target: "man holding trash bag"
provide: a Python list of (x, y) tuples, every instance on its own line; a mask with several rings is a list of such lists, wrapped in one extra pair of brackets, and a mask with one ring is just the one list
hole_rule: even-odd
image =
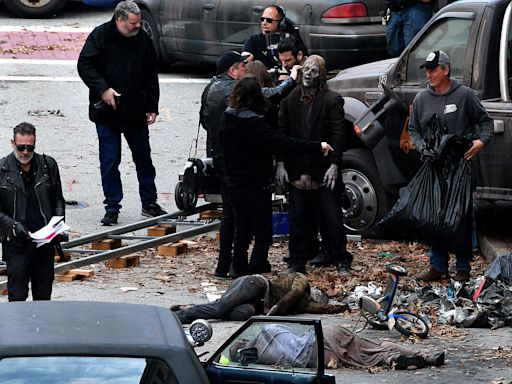
[[(410, 130), (414, 147), (422, 156), (423, 161), (432, 155), (432, 150), (427, 144), (429, 125), (433, 116), (437, 115), (439, 119), (439, 125), (445, 129), (444, 133), (456, 135), (462, 137), (471, 137), (471, 146), (463, 153), (463, 157), (467, 162), (480, 152), (493, 139), (493, 121), (484, 108), (473, 90), (461, 84), (457, 80), (450, 78), (450, 59), (445, 52), (439, 50), (430, 53), (420, 68), (425, 70), (429, 86), (415, 97), (410, 122)], [(456, 255), (456, 274), (453, 278), (458, 281), (468, 281), (470, 277), (472, 254), (472, 244), (471, 231), (472, 227), (471, 198), (469, 207), (463, 219), (462, 245), (453, 250)], [(419, 276), (418, 279), (426, 281), (436, 281), (447, 277), (449, 260), (448, 251), (453, 249), (444, 249), (433, 246), (429, 249), (430, 267), (429, 271)]]

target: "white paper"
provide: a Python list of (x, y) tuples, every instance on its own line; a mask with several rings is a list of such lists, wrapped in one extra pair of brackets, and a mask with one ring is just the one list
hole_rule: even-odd
[(64, 216), (54, 216), (47, 225), (43, 227), (39, 230), (34, 233), (30, 233), (30, 236), (37, 245), (39, 247), (44, 244), (49, 243), (53, 238), (61, 233), (70, 229), (70, 228), (64, 221)]

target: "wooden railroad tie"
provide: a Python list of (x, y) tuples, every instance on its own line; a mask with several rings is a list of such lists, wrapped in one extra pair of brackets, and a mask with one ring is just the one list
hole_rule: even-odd
[(186, 253), (188, 248), (187, 243), (183, 242), (180, 241), (175, 243), (160, 245), (157, 249), (157, 253), (162, 256), (172, 257), (177, 256), (177, 255)]
[(107, 262), (107, 266), (111, 268), (118, 269), (120, 269), (132, 267), (136, 267), (140, 265), (140, 256), (132, 255), (125, 255), (127, 256), (122, 256), (118, 258), (110, 259)]
[(57, 253), (55, 253), (54, 258), (55, 262), (59, 263), (60, 262), (67, 262), (71, 260), (71, 253), (67, 252), (63, 252), (64, 259), (62, 261), (60, 257)]
[(55, 274), (55, 281), (67, 281), (82, 280), (83, 278), (90, 277), (94, 275), (94, 271), (86, 269), (73, 269), (68, 271), (63, 274)]
[(168, 225), (161, 224), (153, 226), (152, 226), (147, 229), (147, 235), (150, 236), (164, 236), (176, 232), (176, 226), (174, 225)]
[(222, 213), (222, 211), (218, 210), (208, 210), (199, 213), (199, 220), (206, 220), (217, 219), (221, 217)]
[(91, 248), (97, 250), (111, 250), (119, 248), (122, 246), (121, 241), (120, 239), (105, 239), (103, 240), (95, 241), (91, 243)]

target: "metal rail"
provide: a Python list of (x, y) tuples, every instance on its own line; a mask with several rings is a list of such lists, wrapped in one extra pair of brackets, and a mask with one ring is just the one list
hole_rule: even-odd
[[(199, 226), (194, 224), (194, 228), (163, 236), (154, 237), (144, 236), (121, 236), (125, 233), (149, 227), (159, 223), (168, 223), (166, 219), (182, 217), (188, 216), (216, 208), (217, 204), (206, 204), (187, 211), (179, 211), (148, 219), (112, 229), (71, 240), (62, 244), (63, 251), (71, 253), (96, 253), (93, 255), (67, 262), (56, 264), (54, 269), (56, 274), (64, 273), (72, 269), (81, 267), (114, 258), (120, 257), (146, 249), (192, 237), (204, 233), (216, 230), (221, 226), (219, 220)], [(134, 244), (126, 245), (120, 248), (106, 251), (96, 251), (89, 249), (73, 249), (75, 247), (101, 240), (114, 238), (124, 238), (134, 240), (144, 240)], [(7, 281), (0, 281), (0, 290), (4, 290), (7, 285)], [(192, 223), (180, 222), (184, 225), (188, 225)]]

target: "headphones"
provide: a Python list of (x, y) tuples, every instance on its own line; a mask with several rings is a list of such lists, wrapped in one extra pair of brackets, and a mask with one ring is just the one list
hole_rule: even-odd
[(279, 22), (278, 27), (280, 31), (284, 31), (284, 30), (286, 26), (286, 13), (284, 8), (278, 5), (273, 5), (280, 15), (281, 14), (282, 14), (282, 18)]

